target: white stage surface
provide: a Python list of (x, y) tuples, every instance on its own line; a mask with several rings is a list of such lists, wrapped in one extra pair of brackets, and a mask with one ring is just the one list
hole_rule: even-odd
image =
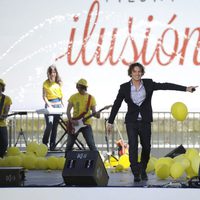
[(117, 199), (128, 200), (140, 199), (143, 200), (154, 200), (158, 199), (163, 200), (199, 200), (200, 193), (200, 189), (189, 189), (155, 188), (148, 188), (122, 187), (88, 188), (48, 188), (38, 188), (32, 187), (34, 188), (0, 188), (0, 194), (1, 198), (7, 200), (13, 199), (18, 200), (32, 200), (41, 199), (56, 200), (54, 199), (61, 200), (71, 199), (76, 200), (85, 200), (83, 199), (92, 200), (105, 200), (111, 199), (119, 200)]
[(138, 183), (134, 183), (132, 174), (130, 170), (126, 172), (112, 173), (112, 169), (107, 169), (109, 177), (108, 185), (104, 187), (90, 187), (66, 186), (63, 180), (61, 170), (31, 170), (25, 171), (25, 179), (24, 186), (20, 187), (4, 187), (0, 188), (0, 195), (2, 199), (8, 200), (12, 199), (19, 200), (29, 200), (44, 199), (53, 200), (57, 199), (62, 200), (70, 199), (77, 200), (97, 200), (118, 199), (127, 200), (142, 199), (153, 200), (157, 199), (168, 200), (184, 200), (188, 199), (195, 200), (199, 199), (200, 193), (200, 188), (189, 188), (187, 184), (188, 183), (186, 179), (177, 180), (175, 181), (169, 178), (165, 180), (158, 180), (154, 173), (148, 173), (149, 179), (148, 181), (142, 181)]

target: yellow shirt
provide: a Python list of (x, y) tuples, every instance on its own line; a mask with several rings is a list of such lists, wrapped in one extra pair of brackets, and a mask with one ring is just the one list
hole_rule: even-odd
[(63, 96), (62, 90), (60, 85), (59, 84), (55, 82), (51, 82), (47, 79), (43, 84), (43, 87), (46, 93), (46, 96), (48, 100), (59, 98), (61, 99)]
[[(10, 106), (12, 103), (12, 101), (10, 97), (9, 96), (5, 96), (3, 107), (1, 115), (2, 114), (4, 113), (4, 107), (6, 106)], [(6, 119), (0, 119), (0, 127), (5, 127), (6, 125)], [(0, 98), (0, 102), (2, 98), (2, 97), (1, 95)]]
[[(68, 102), (72, 103), (73, 107), (73, 118), (76, 118), (77, 117), (84, 112), (86, 112), (87, 105), (88, 101), (89, 94), (83, 95), (79, 94), (81, 93), (77, 93), (73, 95), (69, 98)], [(94, 97), (92, 96), (91, 95), (90, 103), (88, 108), (88, 112), (86, 113), (84, 117), (86, 117), (90, 115), (91, 113), (91, 108), (94, 106), (96, 106), (96, 102)], [(84, 123), (87, 124), (91, 124), (91, 118), (90, 118)]]

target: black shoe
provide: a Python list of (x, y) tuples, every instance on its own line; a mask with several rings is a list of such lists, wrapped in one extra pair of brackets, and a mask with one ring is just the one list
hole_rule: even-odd
[(142, 172), (141, 175), (141, 179), (147, 181), (148, 179), (147, 173), (146, 172)]
[(50, 150), (53, 151), (54, 151), (54, 150), (56, 146), (54, 145), (56, 144), (51, 142), (50, 145)]
[(50, 149), (50, 151), (55, 151), (55, 147), (53, 146), (51, 146)]
[(141, 178), (139, 174), (135, 174), (134, 177), (134, 182), (140, 182)]

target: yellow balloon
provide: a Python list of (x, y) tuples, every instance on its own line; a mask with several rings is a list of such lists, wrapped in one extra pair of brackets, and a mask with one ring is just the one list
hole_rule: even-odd
[(153, 162), (155, 167), (155, 164), (157, 161), (159, 159), (153, 156), (150, 157), (150, 158)]
[(118, 159), (112, 156), (110, 156), (110, 160), (109, 158), (110, 164), (113, 168), (114, 167), (118, 165)]
[(155, 171), (157, 167), (157, 166), (161, 164), (165, 164), (170, 168), (173, 163), (173, 159), (170, 157), (162, 157), (158, 159), (155, 163)]
[(5, 157), (3, 158), (0, 157), (0, 167), (5, 167), (6, 165)]
[(7, 150), (7, 154), (5, 155), (10, 156), (15, 156), (20, 154), (21, 153), (19, 148), (17, 147), (8, 147)]
[(191, 178), (195, 176), (196, 176), (196, 174), (193, 170), (191, 164), (185, 171), (187, 175), (187, 178)]
[(174, 163), (173, 163), (170, 169), (170, 174), (172, 178), (177, 179), (181, 177), (184, 173), (184, 167), (180, 164), (182, 163), (176, 162)]
[(48, 169), (54, 170), (58, 169), (58, 158), (54, 156), (51, 156), (47, 158), (47, 161)]
[(190, 163), (189, 159), (184, 155), (186, 154), (181, 154), (173, 158), (174, 162), (178, 162), (183, 166), (184, 170), (188, 168), (189, 168), (190, 164)]
[(26, 156), (26, 153), (21, 152), (19, 155), (22, 159)]
[(200, 165), (200, 156), (198, 155), (197, 155), (193, 157), (191, 161), (191, 166), (196, 176), (197, 176), (199, 171)]
[(44, 170), (48, 168), (47, 161), (47, 159), (43, 157), (37, 157), (37, 160), (35, 165), (36, 167), (35, 168), (37, 169)]
[(46, 156), (48, 151), (48, 147), (44, 144), (41, 144), (37, 145), (35, 150), (36, 156), (41, 157), (45, 157)]
[(24, 155), (23, 161), (23, 165), (25, 169), (35, 169), (37, 160), (38, 159), (34, 156), (30, 155), (26, 155), (25, 157)]
[(107, 160), (105, 160), (104, 163), (105, 168), (109, 168), (112, 167), (109, 161)]
[(186, 105), (184, 103), (180, 102), (178, 102), (174, 103), (171, 107), (171, 113), (174, 118), (178, 121), (184, 121), (186, 118), (188, 114), (188, 110)]
[(0, 156), (0, 167), (3, 167), (4, 165), (4, 158), (3, 160)]
[(167, 179), (169, 177), (170, 173), (170, 169), (168, 165), (166, 164), (161, 164), (157, 165), (157, 167), (155, 171), (156, 176), (161, 179)]
[(60, 170), (62, 170), (64, 168), (65, 162), (66, 159), (63, 157), (58, 157), (57, 163), (59, 171)]
[(31, 142), (27, 145), (26, 150), (27, 152), (31, 152), (35, 153), (38, 146), (38, 144), (37, 143), (33, 141), (34, 142)]
[(194, 148), (191, 148), (187, 149), (185, 154), (186, 158), (188, 158), (191, 162), (193, 159), (193, 157), (195, 157), (199, 155), (199, 152)]
[(185, 158), (183, 158), (180, 162), (184, 168), (185, 170), (190, 167), (190, 163), (189, 159)]
[(176, 162), (182, 160), (184, 158), (186, 158), (185, 154), (181, 154), (179, 155), (174, 157), (173, 160)]
[(124, 166), (122, 167), (126, 169), (129, 168), (130, 166), (129, 156), (127, 154), (123, 154), (125, 155), (120, 156), (118, 163), (118, 164)]
[(18, 167), (22, 166), (22, 158), (19, 156), (9, 156), (5, 158), (6, 160), (7, 166), (14, 167)]
[(6, 156), (2, 159), (3, 161), (3, 165), (4, 167), (8, 167), (9, 165), (9, 160), (7, 156)]
[(155, 162), (153, 158), (151, 156), (150, 158), (147, 165), (146, 172), (148, 173), (152, 171), (154, 171), (155, 167)]
[(115, 171), (118, 172), (120, 172), (124, 170), (124, 169), (123, 165), (119, 164), (115, 167)]

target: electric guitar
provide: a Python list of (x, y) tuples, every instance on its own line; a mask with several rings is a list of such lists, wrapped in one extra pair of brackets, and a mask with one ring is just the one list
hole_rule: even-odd
[(16, 112), (9, 114), (5, 115), (5, 114), (0, 115), (0, 118), (6, 118), (10, 116), (17, 115), (26, 115), (28, 113), (26, 112)]
[(99, 113), (106, 109), (110, 109), (108, 108), (112, 107), (112, 105), (110, 105), (103, 107), (103, 108), (96, 112), (89, 115), (89, 116), (78, 119), (76, 119), (76, 125), (72, 124), (69, 120), (66, 122), (67, 130), (68, 134), (77, 134), (81, 128), (86, 127), (84, 126), (88, 126), (85, 123), (85, 121), (92, 117), (97, 113)]

